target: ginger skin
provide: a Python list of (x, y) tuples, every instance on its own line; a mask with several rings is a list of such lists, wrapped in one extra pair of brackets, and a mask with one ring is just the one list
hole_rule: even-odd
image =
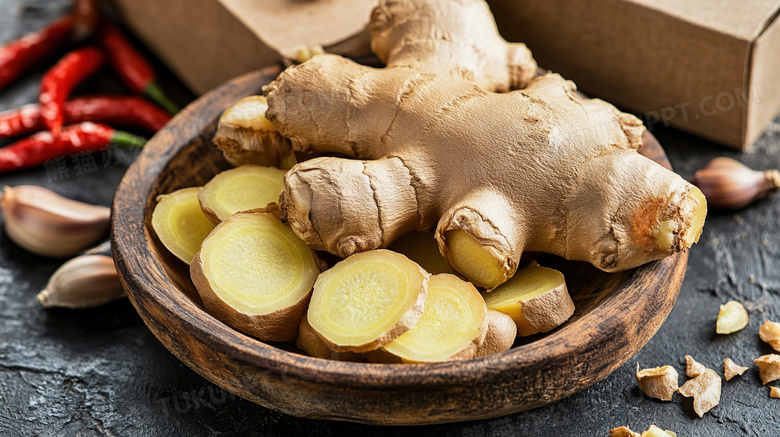
[(536, 77), (536, 64), (524, 44), (508, 44), (499, 36), (487, 5), (482, 0), (383, 0), (373, 12), (370, 27), (372, 51), (388, 66), (379, 70), (326, 53), (288, 69), (264, 89), (269, 106), (266, 116), (297, 151), (341, 154), (355, 159), (319, 157), (297, 165), (289, 172), (280, 198), (284, 220), (313, 248), (342, 256), (387, 246), (406, 232), (435, 228), (439, 249), (452, 266), (475, 284), (490, 290), (513, 276), (523, 252), (540, 251), (588, 262), (607, 272), (624, 270), (679, 252), (697, 242), (707, 210), (702, 192), (675, 174), (637, 153), (644, 129), (640, 120), (598, 99), (585, 99), (576, 94), (574, 84), (553, 73)]

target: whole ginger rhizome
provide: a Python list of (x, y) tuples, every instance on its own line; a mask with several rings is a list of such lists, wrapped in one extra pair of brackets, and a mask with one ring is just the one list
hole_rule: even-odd
[[(587, 263), (607, 272), (622, 271), (678, 252), (698, 241), (706, 213), (705, 198), (695, 186), (638, 153), (645, 129), (640, 120), (600, 100), (581, 97), (573, 83), (556, 74), (537, 75), (537, 64), (524, 44), (509, 44), (499, 36), (487, 5), (482, 0), (383, 0), (373, 12), (370, 25), (371, 49), (387, 67), (369, 68), (336, 55), (320, 54), (287, 69), (263, 90), (267, 98), (249, 98), (234, 106), (261, 105), (252, 120), (242, 119), (243, 110), (224, 115), (215, 141), (237, 164), (282, 165), (315, 154), (287, 171), (279, 199), (282, 222), (311, 249), (328, 252), (345, 259), (320, 274), (312, 287), (306, 321), (285, 320), (285, 339), (303, 325), (298, 343), (318, 356), (371, 353), (380, 360), (415, 362), (467, 358), (510, 348), (514, 337), (550, 331), (572, 316), (574, 305), (562, 277), (539, 266), (524, 267), (521, 275), (539, 286), (507, 282), (520, 269), (523, 252), (544, 252)], [(433, 229), (439, 251), (459, 277), (426, 273), (414, 261), (384, 249), (404, 234)], [(246, 215), (239, 221), (225, 217), (203, 246), (200, 256), (220, 253), (228, 241), (243, 249), (239, 240), (215, 240), (238, 223), (258, 220)], [(200, 285), (219, 273), (197, 269)], [(222, 307), (234, 325), (243, 316)], [(463, 332), (440, 326), (454, 318)], [(502, 296), (483, 303), (492, 292)]]

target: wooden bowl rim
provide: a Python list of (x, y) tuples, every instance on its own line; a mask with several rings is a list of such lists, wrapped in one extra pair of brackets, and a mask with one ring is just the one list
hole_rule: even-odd
[[(593, 347), (587, 335), (567, 335), (578, 327), (591, 332), (622, 330), (630, 330), (629, 323), (615, 323), (604, 310), (647, 304), (653, 298), (676, 300), (679, 289), (658, 288), (667, 292), (659, 297), (638, 285), (639, 278), (649, 275), (657, 279), (676, 269), (685, 268), (688, 254), (684, 251), (665, 259), (647, 264), (638, 268), (618, 285), (620, 292), (613, 293), (592, 310), (544, 337), (501, 353), (460, 361), (425, 364), (385, 364), (344, 362), (316, 358), (282, 350), (241, 333), (219, 321), (189, 299), (165, 274), (165, 268), (153, 255), (150, 243), (153, 237), (144, 220), (151, 195), (161, 172), (188, 143), (183, 143), (170, 147), (156, 134), (128, 170), (118, 186), (112, 209), (112, 245), (117, 267), (129, 298), (137, 310), (142, 297), (155, 301), (168, 317), (178, 317), (189, 327), (191, 335), (205, 344), (214, 345), (237, 361), (284, 374), (313, 383), (375, 389), (408, 387), (418, 389), (459, 384), (475, 384), (487, 376), (545, 363), (551, 365), (569, 355), (583, 353)], [(175, 126), (190, 115), (202, 112), (217, 89), (195, 101), (172, 120), (168, 126)], [(256, 76), (261, 80), (275, 77), (280, 70), (278, 66), (245, 75), (243, 79)], [(651, 314), (646, 321), (655, 332), (667, 316), (667, 314)], [(153, 268), (164, 281), (156, 285), (148, 281)], [(660, 162), (666, 160), (666, 156), (653, 157)], [(131, 192), (140, 190), (142, 195), (132, 196)], [(140, 217), (140, 221), (127, 220)], [(637, 352), (644, 343), (635, 348)]]

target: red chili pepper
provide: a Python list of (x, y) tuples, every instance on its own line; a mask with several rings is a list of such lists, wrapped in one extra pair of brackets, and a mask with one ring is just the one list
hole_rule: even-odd
[[(151, 133), (158, 131), (170, 120), (171, 116), (153, 104), (139, 97), (131, 96), (93, 96), (75, 98), (65, 103), (64, 108), (64, 119), (66, 125), (90, 121), (143, 129)], [(40, 105), (32, 104), (0, 113), (0, 138), (12, 137), (31, 133), (46, 129), (40, 113)]]
[(60, 134), (64, 121), (64, 104), (72, 89), (88, 76), (95, 72), (104, 63), (104, 56), (99, 49), (92, 47), (87, 47), (70, 52), (64, 57), (44, 75), (42, 80), (39, 101), (41, 105), (41, 114), (46, 125), (55, 136)]
[(61, 134), (55, 137), (51, 132), (41, 132), (25, 139), (19, 141), (0, 150), (0, 172), (7, 172), (29, 167), (40, 165), (48, 160), (84, 151), (98, 151), (110, 144), (116, 144), (121, 146), (142, 147), (145, 141), (144, 139), (127, 133), (117, 131), (105, 125), (87, 122), (76, 125), (70, 126), (62, 130)]
[(176, 114), (180, 109), (165, 96), (156, 79), (156, 75), (151, 65), (132, 45), (115, 25), (109, 22), (105, 22), (102, 28), (100, 39), (112, 66), (130, 89), (137, 93), (144, 94), (172, 114)]
[(100, 10), (97, 0), (73, 0), (72, 13), (75, 21), (74, 26), (74, 39), (80, 41), (93, 34), (98, 25), (101, 18)]
[(59, 48), (68, 42), (68, 37), (73, 27), (73, 17), (67, 16), (54, 22), (45, 28), (37, 32), (29, 34), (19, 39), (0, 47), (0, 90), (5, 87), (31, 67), (51, 55)]

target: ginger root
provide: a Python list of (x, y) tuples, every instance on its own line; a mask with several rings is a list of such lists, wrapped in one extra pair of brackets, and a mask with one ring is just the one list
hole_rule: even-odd
[(724, 376), (727, 382), (736, 376), (740, 376), (746, 371), (748, 370), (748, 367), (739, 366), (733, 361), (729, 358), (724, 359)]
[(694, 398), (693, 404), (694, 410), (700, 418), (719, 403), (721, 392), (721, 378), (713, 369), (705, 368), (703, 372), (694, 378), (685, 382), (677, 391), (684, 396)]
[(382, 249), (353, 255), (320, 274), (316, 281), (307, 315), (310, 324), (331, 350), (340, 351), (364, 352), (379, 348), (401, 336), (415, 325), (422, 315), (427, 293), (429, 274), (412, 261), (399, 253)]
[(225, 220), (235, 213), (262, 208), (277, 201), (284, 183), (284, 175), (286, 171), (271, 167), (265, 167), (253, 165), (245, 165), (234, 169), (221, 172), (200, 189), (198, 199), (203, 212), (216, 224)]
[(741, 330), (745, 328), (749, 322), (749, 317), (747, 312), (743, 305), (736, 301), (730, 301), (725, 304), (720, 306), (720, 308), (716, 323), (716, 332), (719, 334), (730, 334)]
[(517, 327), (517, 336), (527, 336), (542, 332), (547, 332), (557, 327), (570, 318), (574, 311), (574, 305), (568, 293), (563, 274), (556, 270), (540, 266), (535, 261), (528, 266), (518, 271), (510, 280), (491, 292), (482, 293), (488, 308), (506, 313), (511, 316)]
[(423, 314), (414, 326), (396, 339), (382, 347), (388, 352), (401, 358), (403, 362), (410, 363), (437, 362), (471, 358), (475, 356), (479, 345), (483, 343), (487, 329), (487, 309), (481, 296), (473, 285), (449, 274), (440, 274), (431, 277), (428, 283), (427, 295)]
[(770, 345), (773, 349), (780, 352), (780, 323), (769, 321), (765, 321), (762, 325), (759, 330), (759, 335), (761, 340), (766, 343)]
[(291, 341), (296, 339), (299, 324), (306, 310), (313, 286), (320, 272), (316, 254), (270, 211), (265, 213), (238, 213), (218, 225), (204, 241), (190, 268), (191, 277), (207, 311), (217, 318), (235, 329), (263, 340), (276, 341)]
[(215, 226), (201, 209), (198, 199), (199, 187), (181, 189), (167, 195), (157, 197), (158, 202), (152, 213), (152, 226), (160, 241), (171, 253), (189, 265), (200, 248), (202, 242)]
[(754, 362), (759, 368), (759, 375), (761, 380), (764, 385), (770, 382), (780, 379), (780, 355), (776, 354), (767, 354), (754, 360)]
[(487, 314), (487, 332), (484, 340), (481, 345), (477, 348), (476, 356), (483, 356), (501, 352), (508, 350), (513, 346), (517, 333), (517, 327), (513, 319), (507, 314), (497, 311), (488, 309)]
[(278, 133), (276, 127), (266, 119), (265, 115), (268, 105), (265, 96), (251, 96), (240, 100), (222, 114), (219, 121), (217, 131), (212, 141), (222, 151), (226, 160), (236, 166), (252, 164), (290, 169), (296, 162), (289, 141)]
[[(264, 89), (269, 104), (265, 115), (296, 151), (335, 154), (351, 158), (319, 157), (296, 165), (289, 174), (280, 200), (284, 219), (312, 248), (343, 256), (388, 246), (406, 232), (435, 228), (440, 251), (452, 266), (476, 285), (491, 290), (513, 276), (523, 252), (539, 251), (588, 262), (607, 272), (624, 270), (679, 252), (698, 240), (706, 214), (706, 202), (699, 189), (637, 152), (645, 129), (640, 120), (600, 100), (584, 98), (576, 93), (574, 84), (553, 73), (534, 78), (538, 68), (525, 44), (507, 44), (499, 35), (487, 5), (483, 0), (383, 0), (373, 12), (370, 26), (371, 48), (387, 67), (379, 69), (362, 66), (336, 55), (321, 54), (288, 69)], [(269, 155), (279, 155), (272, 146)]]
[(637, 362), (636, 378), (640, 388), (647, 396), (666, 401), (672, 401), (674, 392), (678, 389), (678, 373), (672, 366), (668, 366), (644, 369), (640, 370)]

